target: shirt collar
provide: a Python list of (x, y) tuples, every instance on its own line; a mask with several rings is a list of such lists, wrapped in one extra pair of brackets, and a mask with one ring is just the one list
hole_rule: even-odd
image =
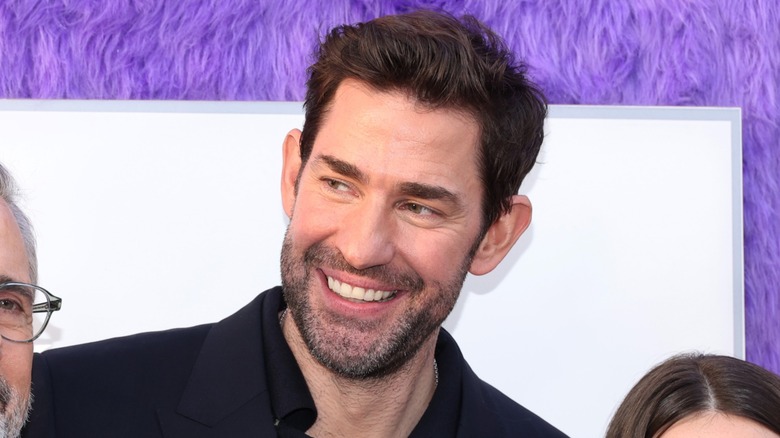
[(439, 382), (430, 403), (422, 417), (410, 435), (410, 438), (435, 437), (453, 437), (457, 434), (462, 390), (462, 364), (459, 353), (454, 347), (454, 341), (442, 328), (437, 341), (435, 356), (437, 363), (439, 378)]
[[(281, 292), (278, 290), (269, 297), (269, 305), (263, 307), (262, 319), (264, 352), (271, 403), (280, 436), (307, 436), (303, 433), (310, 428), (316, 420), (317, 414), (316, 407), (304, 377), (282, 333), (279, 316), (286, 308)], [(435, 356), (438, 364), (439, 382), (429, 405), (418, 424), (411, 433), (410, 438), (456, 436), (461, 403), (462, 383), (462, 362), (455, 342), (450, 335), (442, 328), (437, 341)]]
[(283, 335), (280, 324), (279, 314), (287, 308), (280, 292), (271, 297), (270, 305), (264, 307), (264, 314), (262, 315), (264, 354), (267, 372), (267, 381), (269, 389), (272, 409), (277, 424), (281, 424), (283, 429), (291, 428), (304, 432), (314, 424), (317, 414), (315, 405), (304, 377)]

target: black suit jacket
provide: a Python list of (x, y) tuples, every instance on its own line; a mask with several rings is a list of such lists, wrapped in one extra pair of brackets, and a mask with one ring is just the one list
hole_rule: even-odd
[[(21, 436), (27, 438), (75, 438), (106, 437), (149, 438), (157, 437), (206, 438), (276, 437), (266, 377), (260, 319), (264, 306), (279, 306), (280, 290), (275, 288), (260, 295), (242, 309), (219, 323), (132, 336), (48, 351), (35, 356), (33, 370), (33, 391), (35, 398), (31, 420)], [(564, 435), (478, 378), (464, 362), (458, 437), (498, 437), (503, 436), (560, 437)], [(439, 342), (451, 342), (457, 351), (454, 341), (443, 329)]]

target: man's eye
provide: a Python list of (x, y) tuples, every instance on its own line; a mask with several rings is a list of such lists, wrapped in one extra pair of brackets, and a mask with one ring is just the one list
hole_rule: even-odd
[(347, 191), (349, 188), (346, 184), (338, 180), (330, 179), (326, 179), (326, 182), (331, 189), (339, 191)]
[(429, 208), (419, 204), (415, 203), (405, 203), (405, 209), (417, 215), (433, 215), (436, 213)]
[(0, 311), (15, 312), (22, 312), (23, 310), (22, 306), (16, 301), (11, 299), (0, 299)]

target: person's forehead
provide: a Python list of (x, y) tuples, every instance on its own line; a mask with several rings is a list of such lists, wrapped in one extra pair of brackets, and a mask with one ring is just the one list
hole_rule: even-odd
[(445, 152), (460, 153), (457, 158), (464, 158), (470, 163), (476, 163), (480, 139), (480, 129), (478, 121), (471, 113), (457, 108), (443, 107), (435, 107), (419, 102), (414, 96), (403, 90), (380, 90), (356, 79), (345, 79), (338, 87), (321, 123), (317, 137), (314, 142), (315, 148), (325, 136), (329, 147), (338, 148), (349, 140), (366, 141), (362, 146), (369, 149), (380, 145), (376, 142), (395, 142), (408, 145), (418, 142), (418, 146), (397, 151), (405, 154), (430, 151), (431, 147), (441, 147)]
[(29, 275), (26, 254), (20, 230), (12, 213), (6, 202), (0, 198), (0, 275), (18, 281), (29, 282)]
[[(363, 95), (368, 95), (381, 100), (386, 100), (389, 98), (395, 98), (405, 101), (416, 110), (420, 112), (424, 112), (435, 111), (448, 113), (455, 117), (459, 117), (463, 123), (473, 123), (479, 128), (479, 119), (472, 109), (455, 105), (436, 105), (420, 100), (411, 89), (407, 89), (402, 87), (395, 87), (379, 88), (359, 79), (347, 77), (342, 80), (337, 87), (323, 115), (323, 123), (325, 122), (335, 106), (336, 102), (341, 102), (352, 97)], [(362, 108), (349, 108), (359, 112)]]

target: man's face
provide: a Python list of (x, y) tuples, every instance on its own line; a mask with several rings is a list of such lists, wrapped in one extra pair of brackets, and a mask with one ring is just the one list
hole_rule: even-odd
[[(22, 344), (13, 342), (0, 338), (0, 437), (16, 437), (26, 417), (30, 393), (31, 371), (33, 350), (31, 343)], [(30, 282), (26, 253), (20, 231), (10, 210), (5, 202), (0, 199), (0, 280), (5, 281), (10, 280), (22, 282)]]
[(400, 92), (377, 92), (352, 79), (341, 84), (313, 145), (312, 153), (300, 174), (296, 193), (293, 187), (300, 168), (297, 145), (299, 132), (292, 132), (285, 147), (283, 186), (284, 208), (291, 217), (282, 252), (282, 274), (285, 297), (308, 348), (318, 360), (334, 372), (353, 379), (386, 375), (410, 359), (423, 343), (431, 339), (456, 302), (480, 233), (482, 187), (477, 162), (478, 127), (473, 118), (452, 110), (423, 108)]

